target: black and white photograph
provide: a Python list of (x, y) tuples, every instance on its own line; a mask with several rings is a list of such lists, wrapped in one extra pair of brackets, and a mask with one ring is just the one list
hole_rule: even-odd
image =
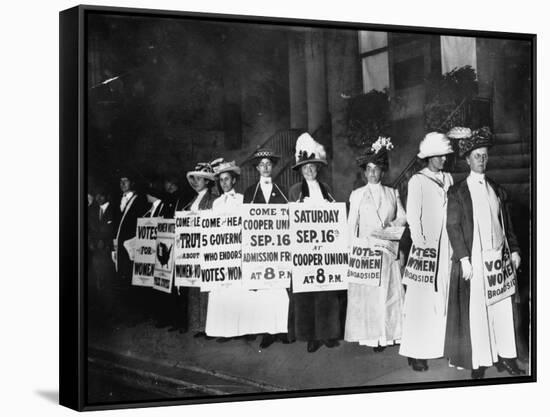
[(78, 178), (79, 248), (79, 316), (82, 406), (94, 409), (211, 402), (527, 382), (536, 381), (536, 222), (535, 35), (528, 34), (252, 17), (86, 6), (61, 12), (61, 33), (80, 30), (80, 79), (66, 78), (64, 88), (78, 89)]

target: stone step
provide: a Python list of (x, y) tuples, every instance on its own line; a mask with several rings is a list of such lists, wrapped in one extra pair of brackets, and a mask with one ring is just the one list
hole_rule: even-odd
[(531, 150), (531, 142), (520, 142), (518, 143), (513, 143), (495, 144), (490, 150), (490, 155), (513, 155), (521, 153), (530, 154)]
[(494, 143), (498, 144), (511, 143), (515, 143), (522, 142), (522, 140), (520, 134), (515, 132), (509, 132), (505, 133), (496, 133), (493, 135), (493, 139)]

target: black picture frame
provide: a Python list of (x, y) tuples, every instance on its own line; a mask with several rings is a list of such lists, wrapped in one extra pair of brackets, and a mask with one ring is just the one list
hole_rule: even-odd
[[(59, 400), (60, 404), (79, 411), (236, 401), (408, 390), (533, 382), (537, 381), (537, 354), (536, 349), (537, 329), (536, 234), (536, 157), (537, 153), (536, 110), (536, 35), (498, 32), (401, 26), (346, 22), (336, 22), (252, 16), (245, 16), (94, 6), (77, 6), (60, 13), (60, 207), (60, 345)], [(87, 332), (88, 309), (86, 280), (88, 259), (86, 251), (86, 200), (88, 173), (87, 126), (88, 120), (88, 79), (87, 75), (88, 31), (87, 18), (94, 14), (121, 16), (180, 19), (191, 22), (199, 21), (286, 26), (303, 26), (326, 29), (387, 31), (394, 33), (463, 36), (515, 40), (529, 43), (531, 72), (529, 125), (531, 130), (528, 172), (531, 232), (529, 237), (530, 249), (529, 261), (531, 265), (529, 277), (530, 293), (530, 338), (529, 342), (530, 372), (525, 376), (466, 381), (460, 380), (353, 387), (244, 394), (208, 395), (197, 397), (103, 403), (91, 403), (87, 400), (88, 384), (88, 355)]]

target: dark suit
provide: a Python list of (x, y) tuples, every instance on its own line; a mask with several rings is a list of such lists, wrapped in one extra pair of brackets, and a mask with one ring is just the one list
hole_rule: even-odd
[(172, 194), (166, 194), (162, 202), (160, 207), (160, 211), (159, 215), (164, 218), (174, 218), (175, 212), (183, 210), (184, 203), (184, 197), (179, 193), (174, 193)]
[[(447, 220), (447, 231), (453, 251), (450, 281), (445, 346), (445, 354), (453, 365), (472, 370), (472, 352), (470, 334), (469, 307), (470, 293), (470, 281), (462, 278), (461, 258), (467, 257), (471, 259), (471, 252), (473, 243), (474, 225), (472, 200), (467, 181), (463, 180), (449, 189), (448, 195)], [(487, 184), (491, 186), (498, 197), (504, 220), (503, 229), (509, 244), (511, 252), (519, 252), (517, 240), (512, 228), (505, 190), (489, 178), (485, 177)]]
[(114, 231), (114, 237), (117, 241), (117, 262), (118, 266), (117, 270), (119, 277), (130, 285), (133, 263), (130, 259), (124, 246), (124, 242), (135, 237), (138, 218), (143, 216), (148, 210), (150, 205), (144, 195), (134, 193), (134, 195), (128, 202), (123, 212), (120, 212), (120, 200), (115, 207), (115, 212), (117, 213)]
[(114, 217), (113, 205), (110, 203), (102, 214), (99, 206), (94, 207), (90, 220), (94, 225), (90, 238), (92, 245), (91, 255), (89, 261), (91, 263), (94, 273), (94, 277), (93, 288), (89, 296), (93, 298), (91, 305), (98, 307), (105, 313), (109, 313), (113, 306), (113, 283), (115, 276), (115, 269), (111, 257)]
[(269, 201), (266, 201), (263, 195), (259, 182), (249, 187), (245, 192), (243, 199), (243, 203), (268, 204), (284, 204), (288, 202), (285, 194), (285, 190), (280, 186), (273, 181), (273, 187)]

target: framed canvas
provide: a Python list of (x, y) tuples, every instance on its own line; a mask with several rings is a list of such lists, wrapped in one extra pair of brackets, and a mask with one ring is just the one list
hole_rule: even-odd
[(527, 382), (536, 382), (536, 184), (535, 77), (536, 35), (226, 15), (79, 5), (60, 14), (60, 403), (76, 411)]

